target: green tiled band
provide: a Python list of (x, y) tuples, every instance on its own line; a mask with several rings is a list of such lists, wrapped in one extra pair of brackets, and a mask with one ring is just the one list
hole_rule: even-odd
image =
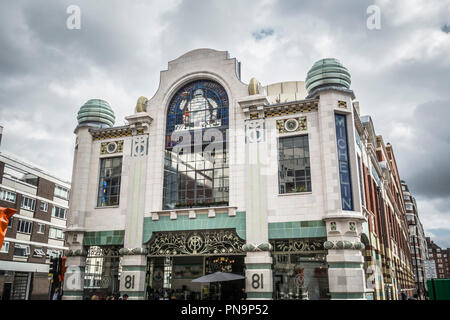
[(364, 299), (364, 293), (331, 293), (332, 300), (333, 299)]
[(215, 218), (211, 218), (206, 214), (197, 215), (195, 219), (191, 219), (186, 215), (178, 216), (176, 220), (171, 220), (169, 216), (162, 216), (157, 220), (153, 221), (151, 217), (144, 218), (144, 222), (143, 243), (147, 243), (152, 237), (153, 232), (183, 231), (184, 230), (203, 230), (226, 229), (235, 229), (239, 237), (245, 240), (245, 233), (246, 227), (245, 212), (236, 212), (236, 216), (229, 216), (228, 213), (217, 213)]
[(125, 294), (126, 294), (130, 297), (140, 297), (144, 298), (145, 296), (145, 291), (122, 291), (120, 292), (122, 296)]
[(345, 262), (343, 263), (329, 263), (329, 268), (360, 268), (362, 267), (362, 263), (352, 262)]
[(63, 293), (63, 296), (77, 296), (75, 297), (83, 296), (83, 291), (69, 291), (65, 290)]
[(146, 270), (146, 266), (122, 266), (122, 270), (125, 271), (144, 271)]
[(251, 292), (247, 293), (247, 300), (249, 300), (257, 298), (263, 298), (272, 299), (273, 297), (273, 293), (271, 292)]
[(313, 221), (305, 221), (287, 222), (269, 223), (268, 228), (269, 235), (269, 239), (279, 239), (302, 238), (317, 238), (326, 237), (327, 235), (325, 222), (321, 220), (317, 220)]
[(247, 264), (244, 266), (248, 269), (272, 269), (272, 265), (270, 264)]
[(124, 245), (124, 236), (125, 230), (116, 230), (114, 231), (107, 231), (89, 232), (85, 232), (83, 240), (83, 245), (89, 246), (89, 245), (93, 246), (112, 245)]

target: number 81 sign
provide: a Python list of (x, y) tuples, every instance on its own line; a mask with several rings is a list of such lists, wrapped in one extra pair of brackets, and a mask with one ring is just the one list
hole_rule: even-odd
[(271, 270), (253, 269), (255, 270), (246, 270), (246, 292), (270, 292), (273, 290), (272, 285), (272, 279)]

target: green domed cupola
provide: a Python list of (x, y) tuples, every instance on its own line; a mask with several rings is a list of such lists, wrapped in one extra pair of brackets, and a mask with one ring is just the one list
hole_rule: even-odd
[(322, 59), (316, 62), (309, 71), (306, 78), (306, 88), (309, 94), (316, 89), (320, 88), (329, 87), (343, 87), (349, 90), (351, 82), (351, 78), (350, 74), (346, 68), (336, 59), (332, 58), (325, 58), (327, 59)]
[(78, 113), (77, 119), (79, 125), (90, 125), (102, 128), (109, 127), (113, 127), (115, 120), (115, 116), (113, 111), (108, 102), (100, 99), (91, 99), (84, 104), (80, 109)]

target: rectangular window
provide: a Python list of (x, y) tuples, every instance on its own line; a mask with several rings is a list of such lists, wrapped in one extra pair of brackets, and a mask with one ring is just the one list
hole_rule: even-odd
[(54, 206), (52, 210), (52, 216), (58, 218), (62, 219), (66, 219), (66, 209)]
[(60, 240), (64, 240), (64, 232), (60, 229), (58, 229), (50, 227), (49, 232), (49, 238)]
[(69, 190), (66, 188), (58, 186), (55, 186), (54, 195), (57, 197), (62, 198), (67, 200), (69, 197)]
[(51, 249), (47, 249), (46, 258), (46, 259), (55, 258), (59, 258), (61, 256), (63, 252), (60, 250)]
[(46, 228), (45, 224), (43, 224), (39, 223), (38, 226), (38, 228), (37, 233), (44, 234), (46, 229)]
[(48, 203), (41, 201), (40, 204), (40, 210), (46, 212), (47, 212), (48, 208)]
[(122, 157), (116, 157), (114, 158), (105, 158), (101, 159), (99, 181), (98, 200), (97, 205), (98, 207), (115, 206), (119, 205), (120, 195), (121, 172), (122, 170)]
[(309, 149), (308, 136), (306, 135), (299, 136), (279, 138), (278, 152), (279, 154), (278, 158), (279, 164), (279, 194), (291, 193), (312, 192), (311, 179), (311, 175), (309, 153)]
[(43, 250), (41, 249), (43, 248), (35, 248), (34, 251), (33, 256), (36, 257), (41, 257), (45, 256), (45, 254)]
[(10, 246), (9, 242), (3, 242), (3, 244), (0, 250), (1, 253), (8, 253), (9, 251), (9, 246)]
[(7, 202), (15, 203), (16, 201), (16, 193), (4, 190), (0, 190), (0, 200), (9, 201)]
[(13, 217), (10, 217), (8, 223), (8, 228), (12, 228), (13, 222)]
[(31, 221), (19, 220), (17, 231), (18, 232), (22, 233), (31, 234), (32, 230), (32, 223)]
[(35, 210), (35, 206), (36, 200), (31, 198), (26, 197), (22, 197), (21, 206), (21, 208), (31, 211), (33, 211)]
[(28, 257), (30, 253), (30, 247), (26, 245), (17, 244), (17, 242), (14, 247), (14, 256), (23, 257)]

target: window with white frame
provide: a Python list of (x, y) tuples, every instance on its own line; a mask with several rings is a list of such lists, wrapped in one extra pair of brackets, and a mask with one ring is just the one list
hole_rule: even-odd
[(49, 232), (49, 238), (60, 240), (63, 240), (64, 238), (64, 232), (60, 229), (50, 227)]
[(46, 212), (48, 211), (48, 203), (41, 201), (40, 204), (40, 210)]
[(16, 243), (14, 247), (14, 256), (23, 257), (28, 257), (30, 254), (30, 247), (27, 245), (18, 244)]
[(43, 248), (35, 248), (33, 254), (34, 257), (41, 257), (45, 256), (45, 254), (43, 250), (41, 249)]
[(31, 198), (26, 197), (22, 197), (21, 206), (21, 208), (31, 211), (34, 211), (35, 209), (36, 200)]
[(38, 223), (38, 228), (37, 233), (44, 234), (46, 229), (46, 225), (44, 224)]
[(22, 233), (31, 234), (32, 230), (32, 222), (30, 221), (23, 220), (19, 220), (17, 231), (18, 232)]
[(5, 241), (5, 243), (4, 241), (1, 247), (0, 252), (1, 253), (8, 253), (9, 251), (9, 249), (10, 243)]
[(52, 216), (58, 218), (62, 219), (66, 219), (66, 209), (54, 206), (52, 210)]
[(67, 200), (69, 197), (69, 190), (66, 188), (58, 186), (55, 186), (54, 195), (57, 197), (62, 198)]
[(8, 221), (8, 228), (12, 228), (13, 222), (13, 217), (10, 217)]
[(62, 256), (63, 251), (54, 249), (47, 249), (46, 257), (47, 259), (56, 258), (60, 258), (58, 257)]
[(16, 193), (10, 191), (4, 190), (0, 190), (0, 200), (9, 201), (7, 202), (15, 203), (16, 201)]

